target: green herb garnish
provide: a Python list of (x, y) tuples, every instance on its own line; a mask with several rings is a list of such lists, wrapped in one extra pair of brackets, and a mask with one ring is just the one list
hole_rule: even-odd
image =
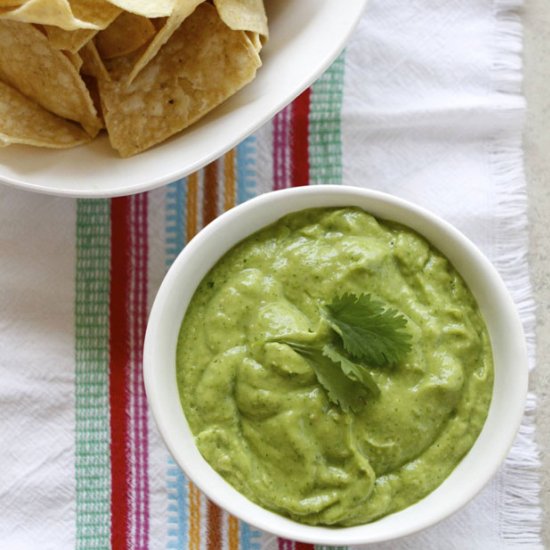
[[(407, 320), (402, 314), (367, 294), (359, 295), (346, 294), (325, 306), (325, 317), (334, 334), (333, 343), (303, 343), (286, 340), (281, 341), (308, 360), (319, 382), (326, 391), (330, 401), (338, 405), (346, 412), (357, 412), (363, 407), (369, 396), (379, 396), (380, 389), (364, 361), (371, 367), (381, 367), (398, 364), (411, 349), (411, 336), (406, 331)], [(334, 341), (341, 340), (341, 346)]]
[(326, 344), (323, 348), (323, 354), (333, 362), (339, 364), (344, 375), (349, 379), (355, 382), (359, 382), (375, 396), (380, 395), (380, 390), (375, 380), (365, 366), (351, 361), (337, 350), (335, 347)]
[(368, 293), (357, 296), (350, 294), (346, 294), (326, 306), (327, 318), (332, 328), (340, 335), (345, 349), (353, 358), (366, 361), (372, 365), (379, 366), (397, 364), (411, 349), (411, 336), (405, 330), (407, 323), (406, 318), (396, 310), (388, 307), (380, 301), (374, 300)]
[[(333, 346), (326, 345), (321, 348), (311, 345), (306, 345), (288, 341), (283, 341), (290, 347), (306, 359), (315, 373), (318, 381), (326, 391), (330, 401), (339, 406), (346, 412), (359, 412), (367, 400), (369, 395), (367, 387), (350, 377), (346, 376), (339, 361), (331, 358), (332, 352), (338, 353), (336, 350), (326, 351)], [(374, 380), (373, 382), (378, 392), (379, 391)], [(368, 376), (371, 376), (366, 370)]]

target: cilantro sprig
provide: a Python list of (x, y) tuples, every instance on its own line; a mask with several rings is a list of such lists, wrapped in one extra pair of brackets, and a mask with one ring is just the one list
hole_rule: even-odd
[(380, 396), (380, 389), (368, 367), (383, 367), (397, 364), (404, 359), (411, 348), (411, 335), (406, 331), (407, 319), (399, 312), (367, 294), (356, 295), (345, 294), (324, 307), (324, 315), (331, 329), (330, 341), (318, 343), (303, 343), (287, 340), (281, 341), (308, 360), (320, 384), (326, 391), (330, 401), (338, 405), (346, 412), (359, 412), (369, 398)]
[(347, 293), (326, 306), (327, 318), (332, 328), (341, 336), (345, 350), (354, 358), (365, 361), (376, 366), (383, 366), (397, 364), (411, 349), (410, 343), (411, 337), (406, 331), (407, 319), (399, 312), (374, 299), (368, 293), (357, 296)]
[(327, 351), (333, 346), (327, 345), (320, 347), (313, 345), (306, 345), (288, 341), (283, 341), (289, 346), (307, 360), (315, 374), (320, 385), (326, 390), (329, 400), (335, 404), (340, 406), (345, 412), (359, 412), (369, 397), (368, 389), (363, 385), (358, 383), (352, 378), (345, 375), (338, 362), (331, 358), (332, 351), (336, 350)]

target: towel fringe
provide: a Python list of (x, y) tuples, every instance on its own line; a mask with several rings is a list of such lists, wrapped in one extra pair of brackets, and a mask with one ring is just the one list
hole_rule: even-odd
[[(536, 324), (536, 306), (532, 291), (527, 253), (529, 245), (527, 215), (528, 203), (525, 182), (523, 151), (521, 137), (500, 137), (493, 140), (490, 157), (494, 176), (498, 186), (498, 212), (496, 238), (497, 259), (494, 263), (506, 283), (515, 302), (522, 320), (526, 336), (529, 366), (531, 371), (535, 366), (536, 346), (535, 336)], [(544, 548), (541, 540), (542, 516), (540, 501), (540, 459), (535, 437), (536, 395), (529, 393), (526, 404), (525, 413), (518, 435), (503, 468), (502, 474), (505, 490), (500, 527), (502, 538), (515, 547), (524, 547), (535, 550)], [(495, 0), (496, 20), (495, 35), (495, 54), (492, 74), (494, 86), (498, 92), (520, 96), (522, 92), (522, 25), (520, 11), (524, 0)], [(524, 115), (517, 112), (522, 128)]]

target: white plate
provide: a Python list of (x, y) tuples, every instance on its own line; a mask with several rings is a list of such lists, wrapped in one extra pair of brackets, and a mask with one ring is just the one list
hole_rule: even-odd
[(342, 50), (365, 8), (367, 0), (265, 0), (270, 22), (270, 41), (262, 52), (264, 65), (259, 71), (256, 80), (187, 131), (152, 149), (129, 159), (120, 159), (104, 137), (76, 149), (58, 151), (22, 146), (12, 146), (0, 150), (0, 181), (18, 187), (45, 193), (78, 197), (105, 197), (131, 194), (151, 189), (178, 179), (206, 165), (236, 145), (272, 117), (321, 75)]

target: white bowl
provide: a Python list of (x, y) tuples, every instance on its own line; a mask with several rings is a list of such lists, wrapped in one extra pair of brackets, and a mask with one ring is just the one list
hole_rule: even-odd
[(267, 0), (266, 7), (270, 23), (270, 40), (262, 52), (263, 65), (254, 81), (198, 123), (166, 142), (132, 158), (122, 160), (111, 148), (105, 136), (87, 145), (73, 149), (56, 151), (22, 146), (13, 146), (0, 150), (0, 181), (18, 187), (45, 193), (77, 197), (109, 197), (142, 192), (176, 180), (195, 171), (222, 155), (264, 124), (322, 74), (342, 50), (364, 11), (366, 0)]
[[(199, 233), (177, 258), (162, 284), (152, 308), (145, 341), (144, 373), (147, 396), (160, 431), (172, 455), (190, 479), (213, 501), (232, 514), (259, 528), (289, 539), (328, 545), (348, 545), (383, 541), (407, 535), (432, 525), (456, 511), (470, 500), (491, 478), (507, 455), (522, 418), (527, 389), (527, 357), (522, 328), (513, 302), (496, 270), (480, 251), (454, 227), (426, 210), (390, 195), (351, 187), (319, 186), (292, 189), (265, 194), (233, 209), (218, 218)], [(261, 508), (236, 491), (208, 465), (197, 449), (180, 403), (176, 379), (176, 349), (179, 329), (189, 302), (197, 286), (213, 265), (234, 245), (251, 234), (291, 212), (313, 207), (330, 207), (355, 205), (378, 217), (407, 225), (423, 235), (448, 258), (463, 277), (476, 298), (487, 325), (493, 347), (495, 371), (493, 398), (485, 425), (474, 446), (443, 484), (418, 503), (372, 523), (348, 528), (328, 528), (303, 525)]]

